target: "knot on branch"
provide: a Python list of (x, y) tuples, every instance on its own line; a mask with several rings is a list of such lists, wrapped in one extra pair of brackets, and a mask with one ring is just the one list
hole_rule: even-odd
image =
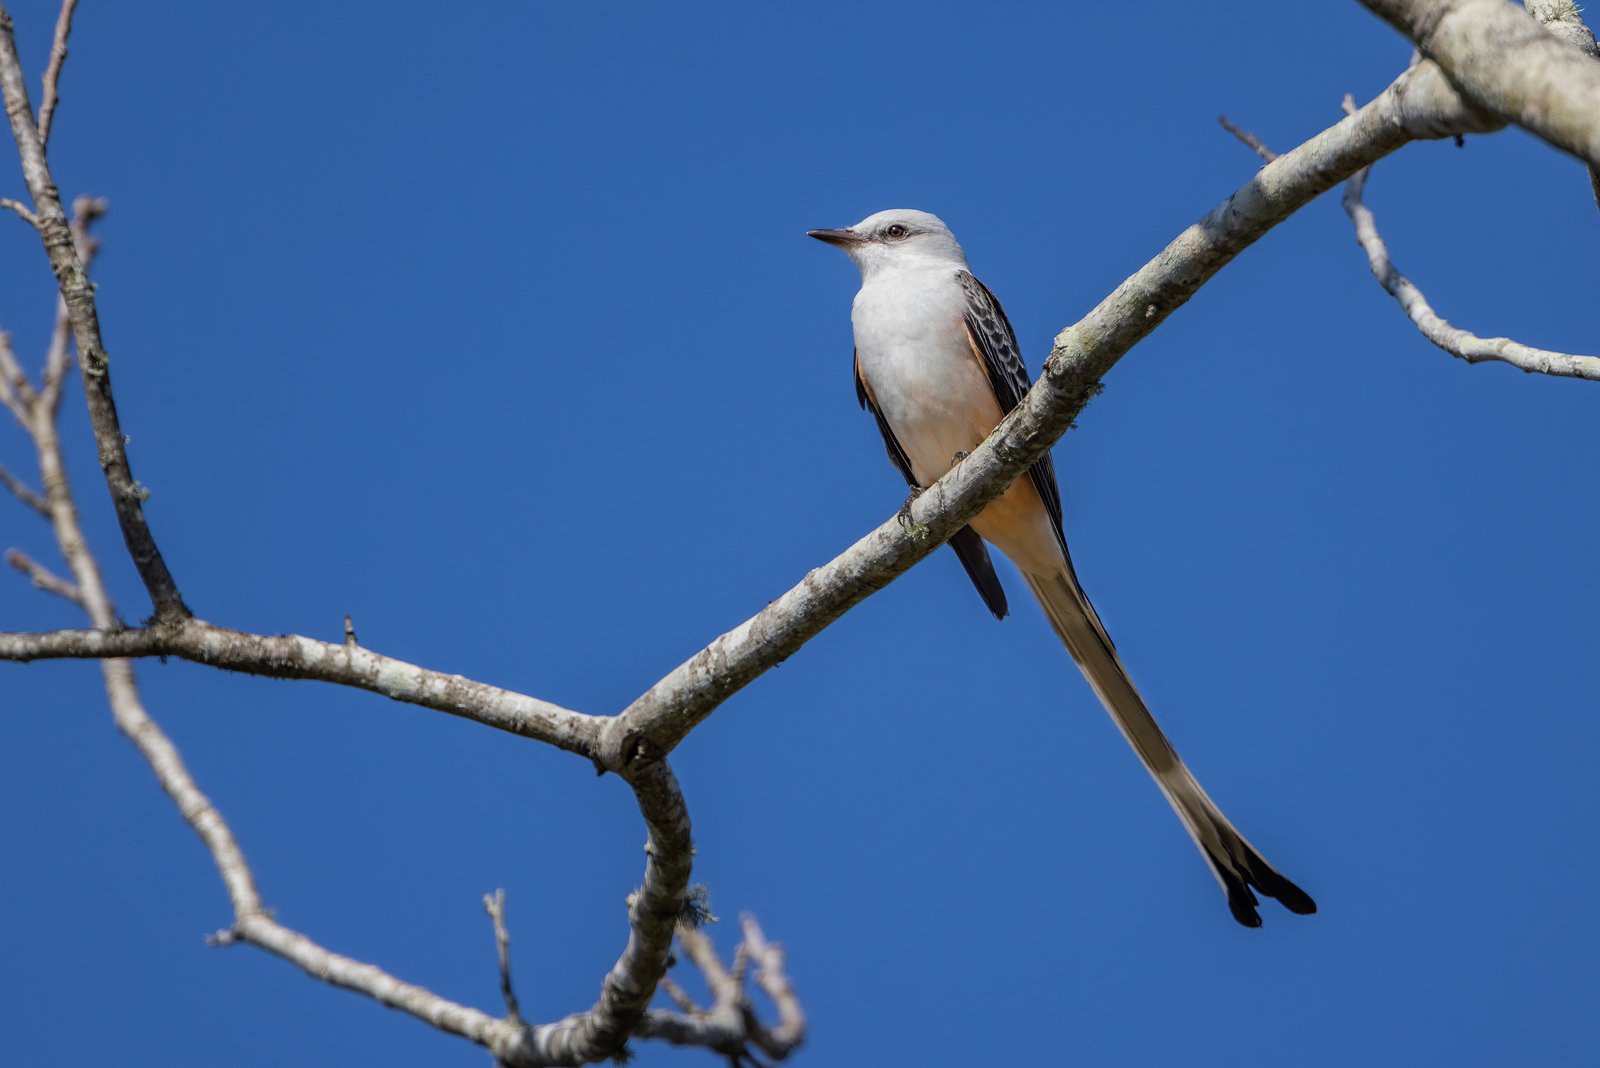
[(611, 772), (626, 780), (630, 780), (661, 761), (667, 754), (656, 746), (642, 733), (627, 726), (623, 716), (612, 719), (602, 731), (591, 755), (597, 774), (602, 775)]

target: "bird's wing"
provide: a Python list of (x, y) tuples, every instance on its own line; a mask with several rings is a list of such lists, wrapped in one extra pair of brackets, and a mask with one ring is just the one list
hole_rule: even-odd
[[(1019, 403), (1032, 384), (1019, 352), (1013, 329), (1001, 305), (989, 289), (967, 270), (959, 270), (955, 276), (967, 296), (964, 322), (969, 342), (975, 356), (983, 366), (1003, 414), (1008, 413)], [(1050, 453), (1046, 452), (1029, 470), (1029, 475), (1049, 514), (1065, 553), (1065, 545), (1061, 499)]]
[[(1009, 612), (1004, 590), (996, 573), (984, 542), (970, 526), (964, 526), (947, 542), (958, 557), (985, 604), (997, 619), (1004, 619)], [(888, 456), (912, 489), (919, 489), (908, 457), (880, 410), (860, 369), (859, 356), (854, 361), (855, 390), (860, 405), (872, 413), (883, 438)]]

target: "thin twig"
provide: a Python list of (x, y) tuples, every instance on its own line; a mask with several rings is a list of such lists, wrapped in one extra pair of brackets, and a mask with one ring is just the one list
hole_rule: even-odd
[(1254, 134), (1235, 125), (1224, 115), (1218, 115), (1218, 122), (1222, 127), (1255, 152), (1264, 162), (1269, 163), (1277, 159), (1277, 153), (1266, 147), (1262, 141)]
[(12, 548), (5, 553), (5, 560), (15, 569), (29, 577), (35, 587), (47, 592), (60, 596), (81, 607), (85, 607), (84, 601), (76, 586), (69, 581), (56, 575), (48, 569), (19, 550)]
[[(731, 966), (724, 966), (705, 930), (681, 924), (677, 936), (682, 954), (701, 974), (713, 998), (710, 1008), (700, 1008), (671, 980), (663, 978), (660, 987), (682, 1012), (652, 1010), (642, 1033), (678, 1045), (705, 1047), (720, 1053), (732, 1064), (762, 1065), (752, 1051), (758, 1050), (776, 1062), (783, 1060), (804, 1042), (806, 1027), (805, 1016), (786, 976), (781, 949), (766, 942), (755, 920), (748, 915), (741, 918), (744, 938), (735, 949)], [(757, 1015), (744, 984), (747, 963), (758, 968), (755, 979), (778, 1010), (778, 1022), (769, 1028)]]
[(38, 124), (39, 137), (42, 145), (48, 143), (54, 113), (59, 103), (58, 85), (62, 69), (68, 54), (67, 44), (77, 0), (63, 0), (55, 29), (50, 58), (43, 76), (41, 101)]
[(41, 391), (46, 404), (54, 411), (58, 408), (64, 384), (72, 365), (72, 335), (71, 322), (64, 302), (57, 296), (57, 314), (46, 353), (41, 380)]
[[(1505, 337), (1484, 338), (1454, 326), (1436, 313), (1420, 290), (1393, 264), (1387, 247), (1376, 226), (1375, 217), (1362, 198), (1370, 168), (1362, 168), (1346, 182), (1341, 204), (1354, 225), (1355, 235), (1366, 254), (1375, 279), (1397, 302), (1427, 340), (1446, 352), (1471, 364), (1483, 362), (1503, 362), (1527, 372), (1600, 381), (1600, 357), (1563, 353), (1535, 348)], [(1343, 105), (1347, 113), (1355, 108), (1353, 99), (1347, 94)]]
[(31, 489), (13, 475), (4, 467), (0, 465), (0, 485), (16, 497), (25, 505), (47, 519), (50, 515), (49, 508), (43, 497)]
[(25, 221), (36, 228), (40, 225), (36, 215), (25, 205), (21, 202), (12, 198), (0, 198), (0, 209), (8, 210), (15, 213)]
[(684, 1012), (692, 1015), (699, 1014), (703, 1011), (684, 990), (670, 977), (665, 976), (658, 982), (658, 989), (677, 1005)]
[(805, 1014), (785, 969), (785, 956), (780, 946), (767, 942), (759, 925), (753, 916), (746, 914), (740, 917), (744, 936), (742, 945), (757, 966), (755, 981), (771, 1000), (778, 1013), (779, 1021), (775, 1027), (764, 1029), (767, 1041), (757, 1043), (770, 1056), (783, 1057), (799, 1046), (804, 1039), (807, 1025)]
[(32, 413), (37, 401), (37, 396), (15, 354), (9, 334), (0, 330), (0, 405), (8, 409), (24, 428), (31, 431)]
[(680, 926), (678, 933), (678, 943), (684, 954), (703, 976), (714, 1002), (736, 1001), (740, 992), (730, 973), (723, 965), (707, 933), (699, 928)]
[(491, 917), (496, 943), (502, 996), (507, 1010), (507, 1020), (520, 1024), (522, 1019), (512, 983), (510, 965), (510, 937), (505, 921), (505, 892), (503, 888), (483, 897), (484, 910)]

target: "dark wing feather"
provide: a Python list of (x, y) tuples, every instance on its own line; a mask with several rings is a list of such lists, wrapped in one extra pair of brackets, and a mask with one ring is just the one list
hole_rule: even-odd
[(908, 457), (896, 438), (891, 428), (872, 398), (860, 370), (859, 357), (856, 355), (853, 366), (853, 374), (857, 398), (861, 407), (870, 411), (876, 422), (884, 441), (886, 450), (892, 462), (905, 479), (908, 485), (915, 489), (919, 489)]
[(957, 555), (974, 586), (989, 609), (996, 619), (1004, 619), (1008, 614), (1008, 605), (1005, 592), (991, 561), (986, 544), (971, 526), (964, 526), (948, 540), (948, 545)]
[[(1019, 352), (1013, 329), (1002, 307), (991, 291), (968, 271), (962, 270), (955, 275), (967, 294), (966, 327), (975, 352), (980, 355), (1002, 412), (1009, 413), (1021, 400), (1032, 384)], [(1048, 452), (1030, 468), (1028, 473), (1051, 518), (1064, 552), (1066, 551), (1061, 500), (1051, 456)]]
[[(964, 526), (947, 542), (956, 554), (985, 604), (997, 619), (1004, 619), (1009, 612), (1006, 596), (983, 541), (970, 526)], [(872, 413), (882, 436), (890, 459), (913, 489), (920, 489), (913, 475), (909, 459), (869, 393), (857, 359), (854, 368), (855, 389), (859, 404)]]

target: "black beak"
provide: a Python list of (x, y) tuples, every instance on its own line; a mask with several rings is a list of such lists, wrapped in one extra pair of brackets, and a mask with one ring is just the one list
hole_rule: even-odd
[(850, 229), (817, 229), (806, 232), (808, 236), (833, 245), (843, 247), (859, 243), (865, 239)]

